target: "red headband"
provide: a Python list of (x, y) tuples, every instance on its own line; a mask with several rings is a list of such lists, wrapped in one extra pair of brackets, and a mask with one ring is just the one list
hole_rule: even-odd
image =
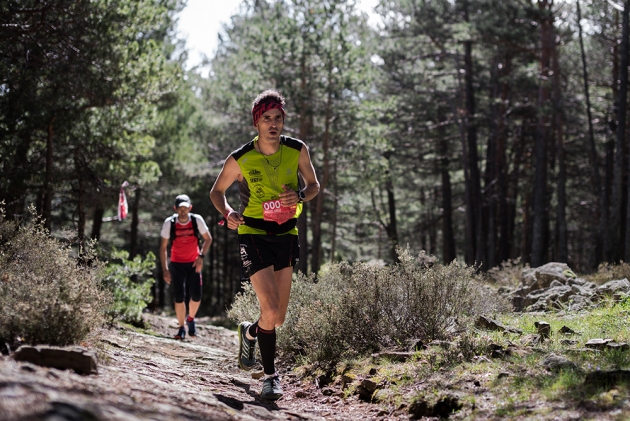
[(267, 101), (262, 101), (252, 108), (252, 112), (253, 122), (255, 127), (260, 117), (266, 112), (272, 109), (279, 109), (282, 113), (284, 119), (285, 112), (283, 107), (281, 103), (280, 103), (275, 100), (269, 100)]

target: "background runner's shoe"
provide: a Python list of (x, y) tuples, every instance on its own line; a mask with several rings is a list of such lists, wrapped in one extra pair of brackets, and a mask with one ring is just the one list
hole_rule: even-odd
[(179, 329), (178, 333), (174, 336), (175, 339), (179, 339), (183, 340), (184, 339), (186, 335), (186, 331), (184, 327), (182, 325)]
[(252, 324), (248, 322), (241, 322), (238, 327), (239, 350), (238, 357), (238, 364), (239, 368), (249, 371), (254, 367), (256, 363), (255, 356), (255, 351), (256, 339), (252, 340), (247, 339), (246, 334), (247, 331)]
[(187, 320), (188, 331), (188, 335), (192, 338), (192, 337), (196, 337), (196, 328), (194, 319), (192, 320)]
[(263, 381), (263, 385), (261, 393), (261, 398), (269, 400), (276, 400), (282, 397), (283, 393), (282, 389), (280, 385), (280, 380), (278, 376), (274, 376), (266, 379)]

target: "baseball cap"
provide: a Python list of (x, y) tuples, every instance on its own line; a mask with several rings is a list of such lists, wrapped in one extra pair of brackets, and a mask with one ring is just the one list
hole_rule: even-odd
[(191, 202), (190, 198), (186, 195), (185, 194), (181, 194), (176, 197), (175, 202), (175, 207), (178, 208), (182, 206), (189, 207), (191, 206)]

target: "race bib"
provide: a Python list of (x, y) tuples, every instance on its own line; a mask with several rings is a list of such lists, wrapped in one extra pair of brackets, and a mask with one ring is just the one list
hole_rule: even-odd
[(297, 205), (287, 206), (282, 206), (280, 199), (267, 201), (262, 203), (263, 211), (263, 219), (266, 221), (273, 221), (279, 224), (285, 223), (286, 222), (295, 216)]

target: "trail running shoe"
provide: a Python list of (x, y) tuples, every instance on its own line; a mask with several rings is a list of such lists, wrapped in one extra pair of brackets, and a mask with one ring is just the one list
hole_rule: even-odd
[(239, 348), (238, 359), (238, 366), (242, 369), (248, 371), (252, 369), (256, 363), (255, 356), (255, 351), (256, 339), (252, 340), (247, 339), (246, 334), (247, 331), (252, 324), (248, 322), (241, 322), (238, 327)]
[(195, 321), (193, 318), (192, 320), (188, 320), (186, 321), (188, 328), (188, 335), (192, 338), (196, 337), (196, 332)]
[(282, 397), (283, 393), (282, 389), (280, 385), (280, 381), (279, 376), (275, 375), (277, 376), (270, 377), (264, 380), (261, 393), (261, 398), (269, 400), (276, 400)]
[(184, 340), (182, 339), (184, 339), (186, 335), (186, 331), (184, 327), (180, 325), (178, 333), (173, 337), (176, 339)]

